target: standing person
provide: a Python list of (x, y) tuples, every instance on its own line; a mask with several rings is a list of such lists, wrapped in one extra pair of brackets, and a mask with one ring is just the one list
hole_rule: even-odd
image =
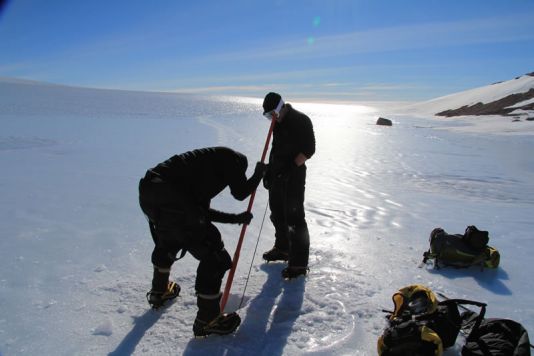
[(265, 96), (263, 104), (264, 114), (267, 118), (276, 120), (273, 132), (272, 146), (269, 158), (269, 167), (264, 178), (264, 186), (269, 192), (270, 217), (275, 229), (275, 240), (274, 247), (262, 255), (266, 261), (288, 261), (288, 265), (282, 272), (283, 278), (290, 279), (306, 274), (308, 270), (309, 248), (310, 243), (307, 225), (305, 218), (304, 205), (306, 170), (305, 162), (315, 153), (315, 139), (312, 122), (309, 117), (293, 108), (289, 103), (285, 103), (279, 94), (271, 92)]
[(233, 332), (239, 325), (241, 320), (236, 313), (222, 314), (220, 308), (220, 289), (223, 276), (232, 267), (232, 260), (225, 248), (219, 231), (212, 222), (247, 224), (253, 219), (250, 211), (237, 214), (226, 213), (210, 208), (210, 201), (228, 186), (233, 197), (242, 201), (254, 191), (265, 173), (266, 165), (258, 162), (251, 178), (246, 178), (247, 158), (242, 154), (225, 147), (214, 147), (199, 149), (176, 155), (148, 170), (144, 178), (139, 181), (139, 197), (141, 209), (147, 217), (151, 234), (155, 244), (151, 259), (154, 266), (152, 288), (147, 294), (147, 299), (152, 308), (159, 308), (168, 300), (178, 296), (180, 288), (176, 283), (169, 281), (170, 271), (179, 251), (182, 251), (180, 258), (187, 252), (200, 261), (197, 270), (195, 286), (198, 310), (193, 329), (195, 336), (205, 336), (211, 334), (227, 334)]

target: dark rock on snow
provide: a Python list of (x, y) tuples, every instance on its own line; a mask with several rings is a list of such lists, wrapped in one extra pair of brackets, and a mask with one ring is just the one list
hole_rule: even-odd
[(376, 123), (376, 125), (391, 126), (392, 126), (392, 121), (388, 119), (381, 117), (379, 117)]

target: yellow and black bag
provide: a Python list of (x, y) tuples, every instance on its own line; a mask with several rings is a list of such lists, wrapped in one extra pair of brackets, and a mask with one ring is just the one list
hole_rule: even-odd
[(440, 356), (443, 351), (443, 344), (441, 338), (432, 328), (428, 326), (428, 320), (427, 316), (435, 314), (438, 308), (438, 302), (434, 293), (428, 288), (422, 285), (415, 284), (402, 288), (392, 295), (394, 307), (388, 318), (388, 325), (378, 340), (378, 354), (384, 356), (417, 355), (433, 355)]
[(429, 237), (430, 247), (428, 251), (424, 253), (423, 264), (430, 260), (434, 260), (434, 267), (438, 268), (444, 266), (462, 267), (477, 266), (488, 268), (497, 268), (500, 261), (500, 255), (496, 248), (486, 245), (489, 241), (488, 232), (479, 230), (474, 226), (468, 226), (463, 234), (448, 234), (441, 228), (436, 228), (432, 230)]
[[(443, 350), (454, 345), (460, 330), (462, 321), (458, 308), (458, 304), (471, 304), (481, 307), (485, 304), (467, 300), (454, 299), (439, 301), (434, 293), (426, 286), (415, 284), (402, 288), (393, 295), (394, 310), (388, 312), (388, 324), (383, 333), (378, 340), (378, 355), (385, 356), (431, 355), (438, 356), (442, 355)], [(486, 310), (482, 310), (481, 315), (483, 316)]]
[(440, 356), (443, 352), (443, 348), (441, 340), (439, 336), (436, 332), (425, 325), (413, 320), (398, 323), (391, 327), (385, 329), (378, 341), (378, 354), (382, 356), (424, 356), (431, 355)]

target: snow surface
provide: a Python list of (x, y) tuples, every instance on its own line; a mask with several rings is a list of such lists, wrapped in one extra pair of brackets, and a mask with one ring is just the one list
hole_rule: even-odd
[(515, 104), (511, 106), (508, 107), (510, 108), (521, 107), (534, 103), (534, 98), (532, 99), (526, 100)]
[[(452, 121), (406, 116), (395, 120), (392, 128), (374, 125), (380, 109), (360, 106), (293, 103), (314, 120), (318, 151), (308, 164), (306, 210), (311, 237), (310, 276), (288, 282), (280, 279), (281, 263), (262, 264), (261, 253), (273, 245), (273, 228), (267, 216), (262, 229), (267, 197), (266, 190), (259, 188), (227, 309), (237, 310), (244, 322), (234, 335), (192, 340), (192, 324), (196, 313), (194, 281), (197, 262), (188, 255), (174, 265), (172, 276), (183, 288), (178, 300), (159, 312), (150, 310), (144, 296), (150, 287), (152, 242), (137, 200), (137, 184), (146, 169), (175, 154), (199, 147), (227, 145), (249, 156), (249, 175), (261, 152), (269, 123), (261, 115), (261, 100), (252, 98), (212, 98), (171, 94), (110, 91), (0, 82), (0, 311), (0, 355), (251, 355), (373, 355), (385, 322), (381, 309), (392, 309), (391, 295), (406, 284), (421, 283), (447, 295), (488, 302), (488, 316), (514, 318), (534, 333), (534, 281), (530, 272), (533, 251), (534, 163), (532, 137), (524, 135), (507, 136), (451, 131)], [(432, 228), (440, 226), (450, 233), (460, 233), (471, 223), (490, 232), (490, 243), (501, 252), (501, 266), (496, 270), (418, 268)], [(245, 210), (247, 202), (236, 202), (227, 191), (213, 201), (214, 208), (236, 212)], [(233, 254), (239, 233), (239, 226), (219, 225), (228, 250)], [(445, 354), (459, 355), (459, 344)], [(244, 290), (250, 266), (250, 277)]]

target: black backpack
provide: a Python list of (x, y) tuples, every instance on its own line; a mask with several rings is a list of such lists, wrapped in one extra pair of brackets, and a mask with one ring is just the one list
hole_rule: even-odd
[(508, 319), (489, 318), (481, 320), (478, 324), (476, 320), (481, 317), (471, 311), (467, 311), (462, 314), (463, 324), (462, 329), (468, 336), (465, 344), (462, 349), (462, 356), (531, 356), (530, 348), (533, 347), (530, 343), (529, 337), (525, 328), (518, 322)]

